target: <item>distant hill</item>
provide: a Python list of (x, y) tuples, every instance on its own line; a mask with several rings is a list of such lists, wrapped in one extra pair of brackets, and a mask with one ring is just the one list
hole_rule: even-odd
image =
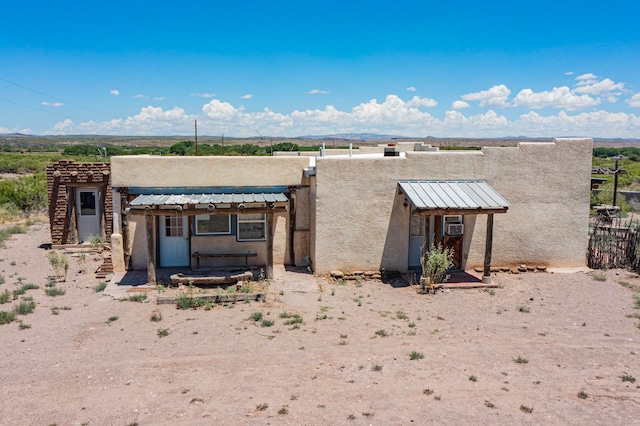
[(354, 140), (366, 141), (377, 140), (400, 139), (408, 139), (410, 138), (405, 136), (391, 135), (383, 135), (371, 133), (345, 133), (343, 134), (317, 135), (311, 135), (301, 136), (298, 138), (318, 140), (329, 139)]

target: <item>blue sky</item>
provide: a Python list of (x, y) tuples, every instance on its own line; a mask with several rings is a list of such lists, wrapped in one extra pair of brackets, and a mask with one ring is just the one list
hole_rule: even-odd
[(0, 133), (140, 135), (192, 135), (194, 119), (198, 121), (199, 134), (238, 136), (290, 136), (364, 132), (424, 137), (578, 136), (640, 138), (640, 3), (636, 0), (610, 1), (539, 1), (535, 2), (464, 0), (434, 1), (286, 1), (282, 0), (233, 2), (211, 1), (41, 1), (26, 0), (4, 4), (0, 11)]

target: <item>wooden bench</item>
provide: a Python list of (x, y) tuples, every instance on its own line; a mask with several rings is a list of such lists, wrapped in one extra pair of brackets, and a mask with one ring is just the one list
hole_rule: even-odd
[(253, 252), (237, 253), (207, 253), (195, 252), (191, 255), (196, 259), (197, 268), (200, 268), (200, 258), (238, 258), (245, 257), (245, 266), (248, 266), (248, 257), (257, 257), (257, 253)]

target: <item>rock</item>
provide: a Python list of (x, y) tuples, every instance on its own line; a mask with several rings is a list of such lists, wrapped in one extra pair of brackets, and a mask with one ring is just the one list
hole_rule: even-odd
[(535, 269), (535, 267), (533, 266), (526, 266), (527, 271), (534, 271)]
[(539, 271), (544, 272), (548, 269), (547, 268), (546, 266), (541, 266), (539, 265), (534, 268)]
[(333, 278), (342, 278), (344, 277), (344, 273), (342, 271), (334, 270), (336, 271), (331, 271), (330, 274)]
[(374, 275), (379, 274), (379, 272), (375, 271), (365, 271), (364, 274), (365, 276), (369, 276), (370, 277)]
[(481, 273), (483, 272), (483, 268), (481, 267), (475, 267), (474, 270), (476, 272)]
[(521, 265), (517, 268), (519, 272), (527, 272), (527, 268), (525, 264)]
[(382, 278), (381, 274), (377, 273), (376, 273), (371, 276), (371, 279), (379, 280), (383, 279)]
[(513, 274), (520, 274), (520, 272), (518, 268), (513, 268), (509, 271)]
[(352, 273), (355, 275), (364, 275), (364, 271), (353, 271)]
[(507, 266), (503, 266), (502, 268), (501, 266), (501, 271), (504, 272), (509, 272), (511, 268)]
[(345, 275), (344, 278), (346, 280), (356, 280), (356, 276), (354, 275)]
[[(492, 267), (494, 266), (490, 267), (490, 272), (500, 272), (500, 268), (498, 267)], [(484, 272), (483, 270), (479, 272)]]

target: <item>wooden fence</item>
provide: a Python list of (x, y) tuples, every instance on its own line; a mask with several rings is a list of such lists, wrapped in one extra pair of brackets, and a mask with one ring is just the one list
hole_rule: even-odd
[(589, 238), (587, 257), (587, 265), (593, 269), (629, 269), (640, 274), (640, 259), (638, 259), (638, 246), (640, 243), (640, 224), (636, 222), (621, 223), (619, 219), (605, 221), (597, 221), (592, 229)]

